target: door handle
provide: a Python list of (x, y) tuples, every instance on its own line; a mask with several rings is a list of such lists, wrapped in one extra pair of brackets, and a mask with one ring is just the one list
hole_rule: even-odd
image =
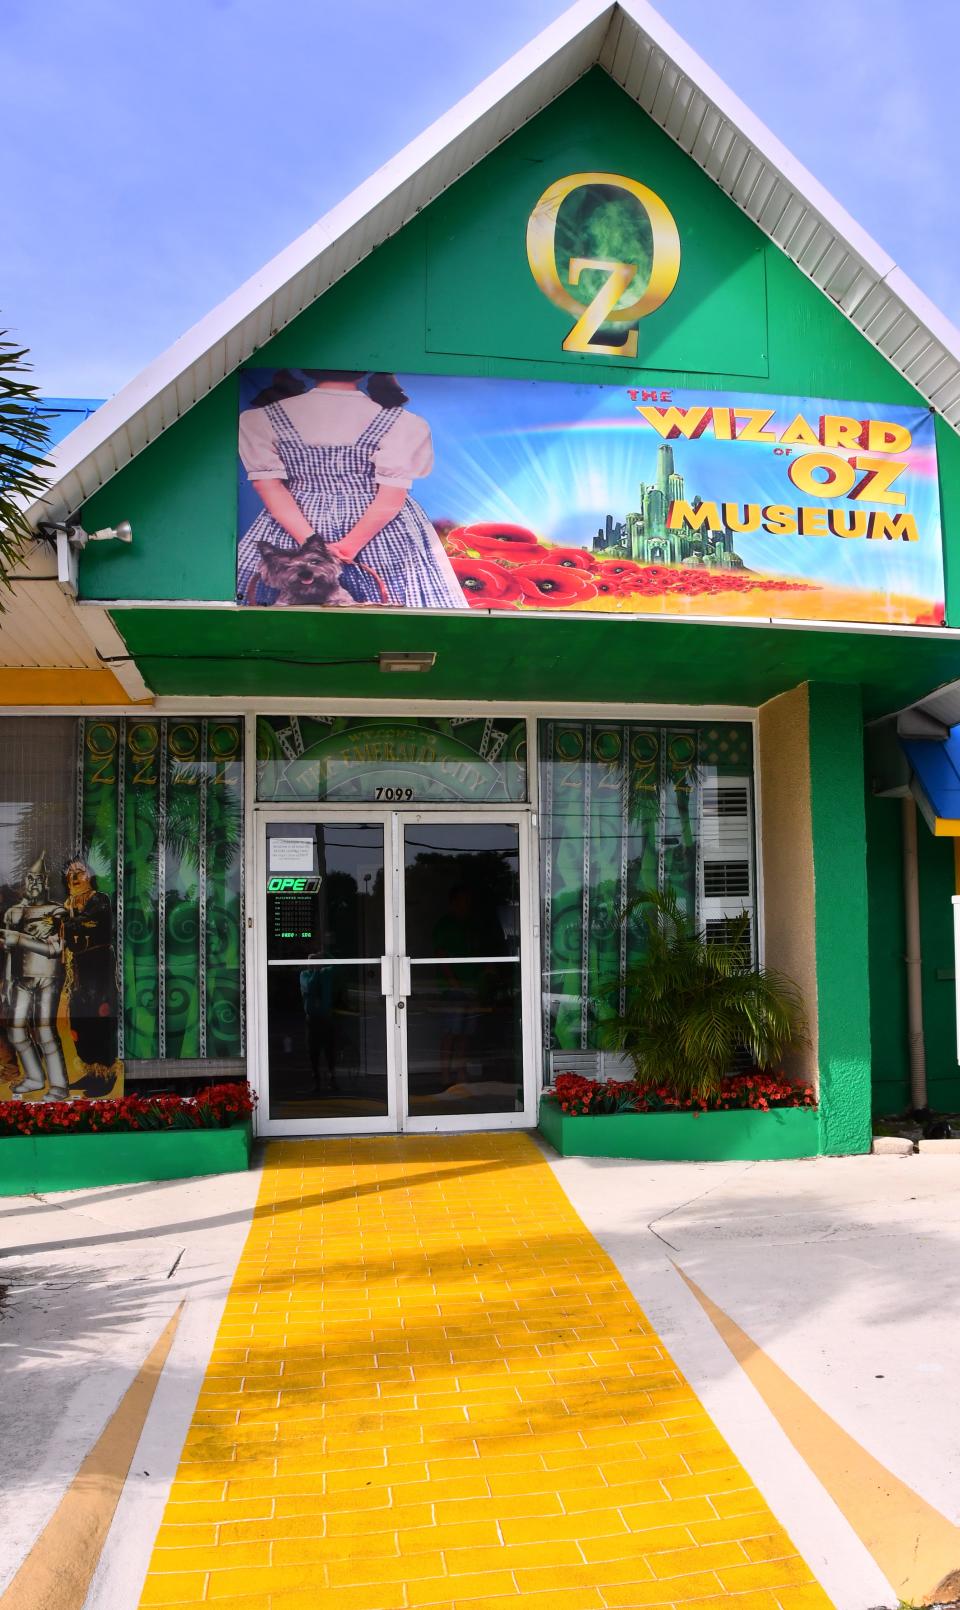
[(384, 955), (380, 957), (381, 971), (381, 988), (383, 996), (389, 996), (393, 994), (393, 960), (391, 956)]
[(409, 996), (412, 988), (411, 965), (409, 956), (398, 956), (398, 976), (397, 991), (398, 997), (403, 998)]

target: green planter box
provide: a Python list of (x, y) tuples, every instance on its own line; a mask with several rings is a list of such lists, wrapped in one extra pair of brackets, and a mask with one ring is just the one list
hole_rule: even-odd
[(693, 1114), (686, 1112), (645, 1114), (627, 1113), (586, 1116), (566, 1116), (555, 1102), (542, 1099), (539, 1111), (539, 1130), (562, 1156), (573, 1156), (696, 1161), (790, 1159), (815, 1156), (821, 1153), (819, 1111), (806, 1109), (777, 1109), (765, 1113), (752, 1110)]
[(0, 1196), (52, 1192), (102, 1185), (134, 1183), (244, 1170), (249, 1168), (252, 1130), (250, 1120), (224, 1129), (151, 1131), (0, 1138)]

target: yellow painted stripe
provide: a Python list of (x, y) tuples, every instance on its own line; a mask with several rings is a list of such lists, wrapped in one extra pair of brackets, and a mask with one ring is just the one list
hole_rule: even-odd
[(927, 1603), (943, 1580), (960, 1565), (960, 1530), (875, 1459), (770, 1359), (764, 1351), (678, 1267), (679, 1274), (698, 1301), (788, 1437), (840, 1509), (895, 1590), (908, 1602)]
[(701, 1610), (828, 1610), (829, 1601), (635, 1303), (615, 1266), (577, 1217), (544, 1157), (526, 1136), (503, 1134), (286, 1141), (269, 1147), (258, 1206), (229, 1297), (151, 1562), (142, 1605), (210, 1604), (228, 1610), (571, 1610), (700, 1603)]
[(134, 703), (109, 668), (66, 668), (58, 669), (0, 668), (0, 706), (71, 706), (126, 705)]
[(90, 1453), (85, 1458), (55, 1512), (0, 1599), (0, 1610), (82, 1610), (154, 1393), (181, 1317), (182, 1302), (161, 1334)]

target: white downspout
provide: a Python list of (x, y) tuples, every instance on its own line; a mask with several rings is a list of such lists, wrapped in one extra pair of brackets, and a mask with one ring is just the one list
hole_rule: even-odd
[(908, 1025), (908, 1041), (912, 1107), (915, 1111), (927, 1109), (927, 1086), (922, 996), (922, 968), (916, 803), (911, 795), (902, 797), (902, 854)]

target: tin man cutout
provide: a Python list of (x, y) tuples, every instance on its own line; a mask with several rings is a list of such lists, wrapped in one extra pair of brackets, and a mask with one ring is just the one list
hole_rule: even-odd
[(9, 1019), (7, 1037), (19, 1061), (22, 1077), (12, 1093), (17, 1097), (45, 1090), (45, 1100), (61, 1100), (69, 1098), (67, 1073), (57, 1025), (57, 1012), (64, 978), (63, 939), (64, 907), (50, 899), (45, 854), (41, 854), (26, 872), (21, 899), (5, 912), (2, 938), (4, 949), (4, 988)]

